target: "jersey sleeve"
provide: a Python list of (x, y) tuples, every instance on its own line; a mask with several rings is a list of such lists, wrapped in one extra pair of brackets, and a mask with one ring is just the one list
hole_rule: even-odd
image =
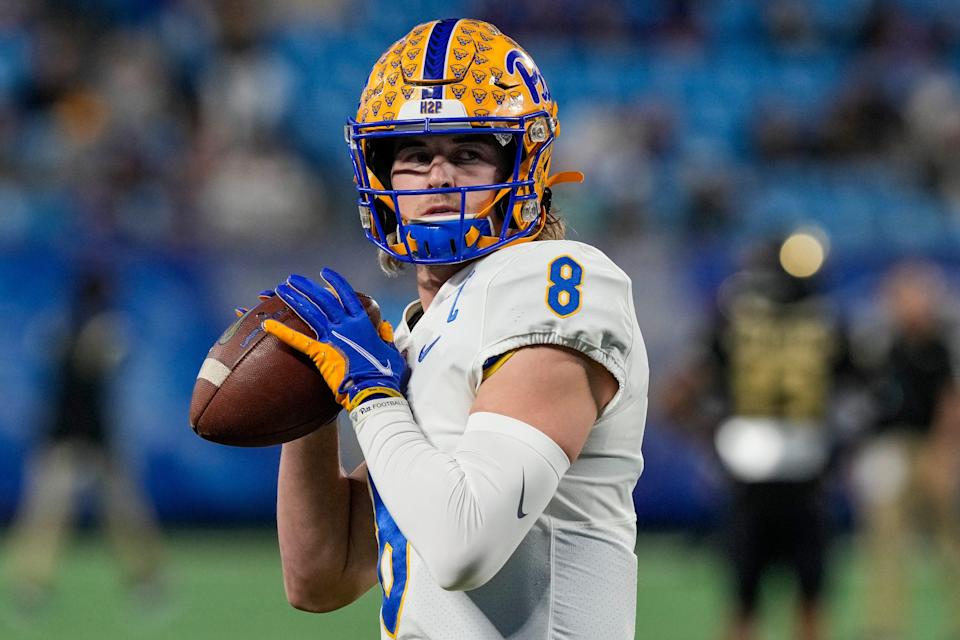
[(541, 241), (527, 244), (490, 279), (486, 293), (480, 355), (474, 367), (482, 368), (502, 355), (522, 347), (537, 345), (555, 345), (577, 350), (607, 368), (623, 388), (626, 380), (628, 356), (634, 345), (636, 320), (630, 278), (600, 251), (588, 245), (567, 241)]

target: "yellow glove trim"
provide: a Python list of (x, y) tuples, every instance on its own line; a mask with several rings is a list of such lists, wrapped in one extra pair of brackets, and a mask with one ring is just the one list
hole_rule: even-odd
[(385, 342), (392, 343), (394, 342), (394, 333), (392, 325), (387, 321), (383, 320), (378, 327), (378, 334)]
[(395, 389), (387, 387), (381, 387), (379, 386), (366, 388), (357, 393), (355, 397), (342, 404), (349, 411), (351, 411), (361, 404), (366, 399), (373, 395), (384, 395), (392, 397), (404, 397), (401, 393)]

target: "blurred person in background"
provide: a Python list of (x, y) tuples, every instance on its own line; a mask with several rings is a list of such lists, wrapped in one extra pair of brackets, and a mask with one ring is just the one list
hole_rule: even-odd
[(492, 24), (475, 20), (443, 19), (419, 25), (384, 52), (374, 66), (347, 134), (356, 174), (361, 219), (368, 239), (380, 249), (383, 268), (392, 273), (404, 263), (415, 264), (418, 297), (405, 308), (395, 338), (388, 323), (373, 327), (349, 283), (327, 268), (320, 283), (293, 274), (275, 291), (314, 331), (310, 337), (268, 318), (263, 328), (313, 359), (339, 402), (347, 409), (366, 462), (349, 475), (340, 469), (336, 430), (327, 427), (282, 447), (278, 489), (278, 530), (287, 597), (296, 608), (325, 612), (350, 604), (379, 580), (382, 587), (381, 638), (559, 638), (633, 639), (636, 627), (636, 527), (632, 491), (641, 472), (648, 372), (646, 353), (635, 315), (630, 278), (593, 246), (564, 239), (563, 222), (552, 213), (550, 186), (582, 175), (549, 174), (553, 143), (560, 130), (556, 104), (532, 57)]
[(946, 583), (947, 607), (954, 618), (952, 632), (960, 635), (960, 618), (956, 606), (960, 599), (960, 399), (950, 337), (952, 328), (946, 318), (948, 291), (942, 271), (936, 265), (923, 261), (906, 261), (892, 267), (881, 291), (887, 322), (876, 330), (865, 332), (857, 344), (857, 354), (870, 374), (873, 403), (873, 426), (858, 454), (853, 470), (867, 556), (866, 639), (907, 638), (908, 567), (910, 534), (922, 524), (931, 532)]
[(815, 278), (824, 252), (814, 234), (796, 233), (783, 242), (767, 242), (752, 248), (745, 268), (727, 279), (719, 289), (716, 319), (701, 357), (669, 387), (665, 407), (675, 422), (700, 429), (709, 428), (721, 466), (730, 480), (731, 499), (726, 519), (728, 559), (735, 605), (728, 638), (746, 640), (756, 637), (762, 581), (776, 563), (785, 563), (793, 570), (799, 590), (796, 637), (805, 640), (826, 638), (823, 602), (827, 572), (829, 527), (824, 483), (834, 450), (835, 437), (830, 426), (831, 399), (840, 376), (849, 369), (845, 337)]
[(152, 509), (113, 446), (114, 431), (110, 424), (108, 398), (110, 382), (125, 356), (123, 317), (114, 305), (111, 276), (103, 266), (84, 268), (75, 286), (63, 336), (55, 346), (57, 360), (55, 393), (52, 405), (52, 419), (33, 458), (28, 463), (29, 474), (11, 533), (10, 548), (14, 597), (25, 613), (45, 604), (52, 590), (56, 565), (85, 494), (91, 489), (97, 490), (106, 531), (124, 568), (126, 586), (139, 597), (148, 598), (159, 594), (162, 559), (161, 540)]

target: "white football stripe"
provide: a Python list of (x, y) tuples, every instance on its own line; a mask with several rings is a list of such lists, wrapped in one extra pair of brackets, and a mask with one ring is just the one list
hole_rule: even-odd
[(219, 361), (208, 357), (203, 363), (199, 372), (197, 378), (206, 380), (219, 388), (231, 371), (228, 367)]

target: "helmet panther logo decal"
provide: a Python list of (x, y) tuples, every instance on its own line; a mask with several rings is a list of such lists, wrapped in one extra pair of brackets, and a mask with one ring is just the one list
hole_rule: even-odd
[(463, 65), (454, 64), (451, 65), (451, 69), (457, 79), (460, 79), (464, 76), (466, 69)]
[(503, 74), (503, 70), (492, 65), (489, 69), (495, 83), (499, 83)]
[(395, 113), (393, 112), (386, 112), (381, 116), (382, 120), (387, 121), (393, 120), (395, 117)]
[(472, 95), (474, 100), (478, 105), (483, 103), (486, 97), (487, 93), (486, 91), (479, 89), (472, 89)]
[(411, 60), (415, 60), (421, 52), (421, 48), (415, 48), (407, 51), (406, 56)]
[(478, 35), (486, 42), (492, 41), (493, 37), (491, 36), (486, 34), (482, 31), (480, 31)]
[(410, 85), (401, 85), (401, 91), (405, 99), (409, 100), (413, 93), (414, 87)]
[(378, 100), (371, 105), (371, 112), (375, 117), (378, 113), (381, 107), (382, 102)]
[[(465, 27), (461, 27), (461, 31), (465, 34), (467, 35), (471, 35), (475, 33), (475, 29), (470, 29)], [(465, 23), (468, 24), (473, 24), (475, 23), (469, 22)]]
[(472, 70), (471, 72), (475, 83), (480, 85), (486, 77), (486, 73), (482, 71)]
[(393, 68), (397, 68), (400, 67), (401, 62), (399, 58), (395, 58), (391, 59), (390, 64)]
[(387, 76), (387, 80), (388, 82), (391, 86), (395, 86), (397, 80), (399, 76), (399, 72), (394, 72)]
[(466, 86), (461, 84), (455, 84), (450, 87), (456, 99), (461, 99), (466, 91)]
[(501, 105), (505, 99), (506, 95), (503, 91), (495, 90), (492, 93), (494, 99), (498, 105)]
[(410, 46), (418, 46), (422, 39), (422, 38), (417, 37), (419, 38), (413, 38), (408, 41)]
[(397, 95), (397, 91), (392, 91), (385, 94), (384, 99), (385, 102), (388, 107), (391, 107)]
[(486, 65), (488, 62), (488, 58), (485, 57), (481, 55), (477, 54), (474, 59), (475, 63), (478, 65)]
[(489, 116), (490, 111), (483, 109), (475, 109), (473, 113), (477, 117), (485, 117)]
[(458, 61), (464, 59), (470, 53), (464, 49), (458, 48), (454, 48), (453, 52), (454, 56)]
[(410, 64), (409, 65), (405, 65), (402, 69), (405, 78), (412, 78), (416, 70), (418, 65), (414, 64)]
[(472, 40), (468, 37), (461, 36), (457, 36), (458, 41), (461, 46), (465, 46), (469, 44)]
[(480, 42), (475, 42), (478, 51), (483, 52), (487, 52), (492, 50), (492, 46), (486, 45)]

